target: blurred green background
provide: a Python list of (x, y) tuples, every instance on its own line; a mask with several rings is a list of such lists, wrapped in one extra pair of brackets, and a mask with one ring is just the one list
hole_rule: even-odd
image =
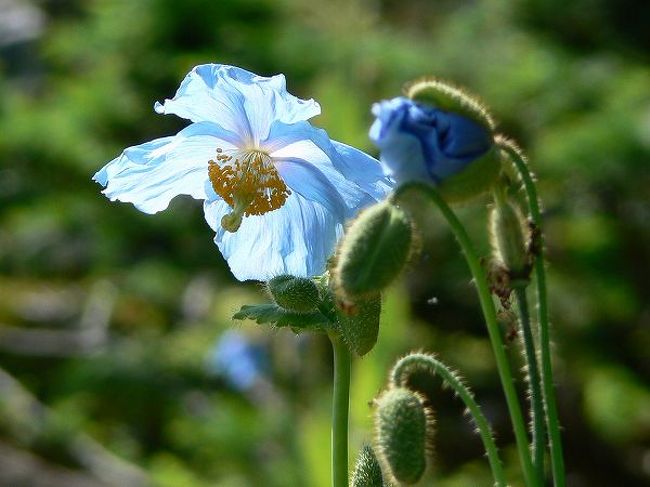
[[(329, 486), (330, 353), (327, 340), (258, 328), (254, 323), (233, 323), (229, 316), (243, 304), (266, 300), (258, 284), (235, 282), (215, 246), (198, 202), (178, 197), (166, 212), (147, 217), (129, 205), (109, 202), (90, 179), (93, 173), (127, 146), (172, 133), (184, 126), (183, 120), (155, 115), (152, 103), (172, 96), (185, 73), (196, 64), (214, 62), (238, 65), (264, 75), (286, 73), (290, 92), (320, 101), (324, 114), (313, 120), (334, 138), (374, 153), (367, 137), (372, 102), (399, 94), (402, 83), (426, 73), (449, 79), (481, 95), (490, 105), (502, 131), (518, 139), (529, 154), (544, 198), (559, 401), (570, 486), (642, 486), (650, 481), (650, 90), (650, 3), (640, 0), (488, 0), (484, 1), (420, 0), (226, 0), (56, 1), (0, 0), (0, 485), (5, 486)], [(493, 424), (514, 484), (520, 485), (505, 406), (469, 274), (450, 233), (432, 209), (423, 237), (425, 248), (420, 260), (386, 296), (379, 342), (374, 351), (353, 365), (352, 452), (372, 436), (369, 402), (382, 387), (389, 366), (400, 355), (417, 347), (433, 352), (464, 373)], [(492, 485), (480, 444), (451, 394), (430, 383), (437, 419), (434, 466), (429, 481), (444, 487)], [(214, 343), (234, 329), (255, 348), (260, 367), (253, 382), (242, 385), (213, 370)], [(486, 255), (485, 204), (476, 204), (459, 210)], [(520, 367), (518, 350), (511, 344), (514, 367)]]

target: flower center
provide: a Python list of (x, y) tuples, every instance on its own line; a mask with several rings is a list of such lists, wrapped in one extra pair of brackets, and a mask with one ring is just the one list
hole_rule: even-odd
[(275, 168), (269, 155), (261, 150), (247, 150), (238, 153), (236, 158), (232, 155), (226, 155), (221, 148), (217, 148), (217, 155), (216, 160), (210, 160), (208, 169), (210, 181), (214, 190), (233, 210), (222, 218), (221, 224), (224, 229), (231, 232), (237, 232), (244, 216), (261, 215), (281, 207), (291, 193)]

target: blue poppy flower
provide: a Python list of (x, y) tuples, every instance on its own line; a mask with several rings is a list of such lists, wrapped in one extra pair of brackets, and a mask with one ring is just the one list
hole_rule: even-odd
[(221, 376), (233, 387), (239, 390), (244, 391), (249, 389), (264, 376), (267, 365), (266, 353), (263, 347), (250, 342), (243, 334), (235, 331), (227, 331), (218, 340), (208, 356), (206, 362), (206, 368), (209, 373)]
[(105, 187), (103, 193), (112, 200), (132, 203), (142, 212), (153, 213), (166, 209), (172, 197), (183, 194), (204, 200), (204, 212), (207, 222), (216, 233), (215, 241), (237, 279), (266, 280), (281, 273), (308, 277), (322, 273), (347, 220), (363, 207), (383, 198), (390, 188), (378, 162), (363, 152), (330, 139), (324, 130), (313, 127), (307, 120), (321, 112), (315, 100), (301, 100), (287, 92), (284, 75), (262, 77), (237, 67), (214, 64), (196, 66), (184, 79), (175, 96), (155, 105), (156, 112), (187, 118), (193, 123), (175, 135), (161, 138), (127, 149), (94, 175), (93, 179)]
[(425, 181), (438, 184), (461, 172), (472, 163), (486, 155), (494, 147), (493, 136), (488, 128), (461, 114), (450, 112), (403, 97), (398, 97), (374, 105), (372, 112), (377, 117), (370, 130), (370, 138), (381, 151), (380, 159), (387, 173), (399, 184), (409, 181)]

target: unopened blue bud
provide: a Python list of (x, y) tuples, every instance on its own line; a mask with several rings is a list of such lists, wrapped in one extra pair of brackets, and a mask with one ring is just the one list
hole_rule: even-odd
[(377, 117), (370, 130), (370, 137), (381, 151), (380, 158), (386, 172), (399, 184), (415, 181), (423, 181), (436, 185), (445, 199), (450, 202), (464, 201), (485, 192), (495, 181), (500, 169), (500, 160), (494, 142), (493, 123), (489, 115), (479, 102), (457, 89), (436, 80), (425, 80), (411, 85), (407, 92), (409, 97), (400, 97), (378, 103), (373, 106), (373, 114)]

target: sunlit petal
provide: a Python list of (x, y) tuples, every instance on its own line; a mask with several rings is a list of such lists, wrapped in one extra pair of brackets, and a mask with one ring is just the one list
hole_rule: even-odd
[(325, 270), (328, 258), (332, 255), (337, 241), (343, 231), (343, 222), (317, 202), (311, 201), (297, 193), (293, 193), (282, 208), (260, 216), (251, 216), (244, 219), (238, 231), (233, 233), (225, 231), (220, 224), (221, 218), (230, 211), (230, 207), (221, 199), (206, 201), (204, 205), (205, 216), (207, 221), (216, 233), (215, 242), (222, 253), (235, 277), (240, 280), (267, 280), (282, 273), (305, 277), (322, 274)]
[(175, 136), (161, 138), (136, 146), (128, 148), (120, 155), (95, 174), (93, 179), (105, 187), (103, 193), (112, 200), (132, 203), (140, 210), (147, 213), (155, 213), (165, 209), (173, 197), (184, 194), (197, 199), (206, 199), (205, 185), (208, 169), (208, 160), (215, 158), (217, 146), (226, 149), (233, 148), (239, 142), (237, 136), (212, 123), (203, 122), (190, 125)]
[(308, 119), (320, 113), (320, 106), (313, 100), (302, 100), (287, 92), (285, 77), (281, 74), (271, 77), (262, 77), (241, 68), (216, 64), (207, 64), (195, 67), (184, 79), (173, 99), (168, 99), (162, 104), (156, 103), (155, 108), (158, 113), (173, 114), (195, 121), (218, 121), (225, 128), (239, 134), (250, 144), (254, 145), (267, 137), (271, 123), (277, 119), (289, 123)]
[[(290, 158), (299, 158), (317, 167), (334, 185), (348, 207), (348, 217), (353, 216), (359, 209), (375, 200), (383, 198), (390, 186), (390, 182), (383, 174), (379, 162), (368, 156), (363, 158), (343, 144), (335, 145), (329, 138), (324, 130), (313, 127), (307, 122), (302, 122), (289, 125), (276, 121), (271, 128), (268, 140), (261, 145), (270, 151), (272, 158), (279, 160)], [(356, 171), (357, 164), (364, 173), (363, 178), (357, 179), (358, 174), (362, 171)]]

